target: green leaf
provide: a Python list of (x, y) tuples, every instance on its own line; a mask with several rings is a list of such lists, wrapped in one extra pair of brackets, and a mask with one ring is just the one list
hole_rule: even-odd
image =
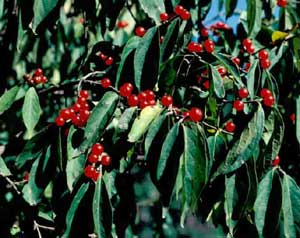
[(145, 108), (141, 111), (140, 116), (137, 118), (136, 118), (128, 135), (128, 141), (133, 143), (138, 141), (144, 134), (148, 129), (151, 123), (163, 110), (163, 109), (160, 105), (156, 105), (154, 106), (149, 106)]
[(9, 170), (4, 161), (2, 157), (0, 155), (0, 176), (6, 177), (4, 176), (10, 176), (11, 174), (10, 170)]
[(88, 148), (99, 139), (105, 130), (106, 127), (109, 123), (110, 122), (115, 111), (119, 100), (119, 97), (117, 93), (113, 92), (109, 91), (111, 92), (106, 92), (99, 102), (93, 110), (90, 116), (86, 126), (85, 128), (84, 135), (85, 139), (82, 145), (81, 144), (82, 149), (86, 149)]
[(160, 50), (161, 62), (163, 62), (167, 60), (171, 55), (174, 49), (174, 45), (176, 45), (178, 38), (179, 35), (180, 21), (181, 20), (177, 19), (173, 21), (172, 22), (168, 27), (165, 36), (164, 34), (164, 39), (161, 45)]
[(183, 125), (184, 141), (184, 189), (186, 201), (187, 206), (193, 210), (195, 209), (201, 192), (203, 187), (208, 179), (208, 147), (206, 143), (205, 133), (203, 131), (198, 125), (192, 123)]
[(59, 0), (35, 0), (34, 3), (33, 10), (34, 14), (32, 26), (33, 31), (35, 32), (38, 27), (49, 14), (57, 5), (59, 2)]
[(180, 122), (177, 122), (171, 129), (167, 135), (162, 146), (162, 148), (158, 164), (157, 171), (157, 179), (159, 180), (163, 174), (166, 166), (169, 159), (172, 159), (172, 151), (176, 141), (179, 134)]
[(74, 148), (73, 145), (73, 138), (74, 134), (78, 132), (78, 130), (72, 125), (69, 129), (67, 140), (67, 159), (70, 160), (71, 160), (80, 155), (81, 153), (79, 149), (80, 148)]
[(300, 96), (298, 96), (296, 100), (296, 137), (299, 144), (300, 144)]
[(156, 83), (158, 75), (159, 65), (159, 58), (160, 53), (159, 44), (159, 38), (158, 29), (155, 27), (148, 29), (148, 30), (141, 40), (139, 45), (135, 53), (134, 58), (134, 77), (135, 83), (138, 89), (141, 90), (153, 88)]
[(271, 192), (272, 190), (273, 179), (275, 170), (271, 170), (267, 173), (259, 184), (258, 188), (257, 197), (253, 208), (255, 212), (255, 221), (256, 227), (260, 236), (263, 236), (263, 229), (265, 225), (265, 222), (267, 210)]
[(279, 61), (280, 60), (281, 60), (283, 55), (288, 48), (288, 44), (286, 43), (284, 43), (280, 45), (280, 46), (272, 48), (272, 49), (269, 54), (269, 58), (271, 62), (271, 66), (269, 68), (270, 71)]
[(69, 191), (73, 191), (76, 181), (79, 179), (82, 174), (83, 169), (84, 170), (86, 160), (84, 154), (81, 154), (81, 155), (77, 157), (67, 161), (66, 168), (66, 180)]
[(104, 182), (102, 178), (97, 179), (93, 201), (93, 216), (94, 224), (96, 232), (98, 238), (103, 238), (110, 237), (110, 235), (112, 224), (112, 211), (111, 206), (106, 188)]
[(248, 31), (248, 36), (251, 38), (255, 38), (256, 34), (257, 35), (261, 28), (262, 18), (262, 1), (260, 0), (248, 0), (247, 3), (247, 13)]
[(88, 190), (89, 186), (89, 183), (83, 183), (79, 189), (78, 190), (72, 201), (72, 202), (66, 216), (66, 230), (62, 237), (64, 238), (68, 238), (72, 227), (73, 220), (75, 216), (77, 210), (81, 202), (81, 201)]
[(156, 118), (151, 124), (147, 133), (145, 140), (145, 159), (147, 159), (149, 150), (154, 139), (157, 134), (160, 130), (160, 129), (167, 117), (167, 113), (163, 113), (157, 117)]
[(257, 68), (258, 64), (258, 60), (255, 60), (251, 65), (251, 66), (247, 74), (247, 88), (249, 92), (249, 94), (252, 100), (255, 96), (255, 83), (257, 79), (255, 76), (255, 72)]
[(160, 23), (160, 13), (167, 11), (165, 9), (164, 1), (160, 0), (150, 0), (152, 1), (146, 0), (139, 0), (140, 5), (141, 7), (147, 15), (151, 18), (158, 24)]
[(0, 116), (4, 112), (9, 109), (14, 102), (16, 98), (17, 94), (19, 90), (19, 88), (18, 86), (14, 86), (14, 87), (5, 92), (0, 98)]
[(222, 78), (218, 71), (217, 71), (213, 65), (209, 65), (213, 81), (213, 85), (214, 91), (217, 97), (220, 98), (224, 98), (225, 96), (225, 94), (224, 83)]
[(117, 72), (116, 78), (116, 82), (115, 84), (117, 88), (119, 87), (119, 83), (121, 79), (121, 77), (123, 70), (124, 66), (129, 55), (139, 46), (141, 39), (140, 37), (135, 36), (131, 38), (130, 38), (126, 45), (125, 46), (122, 52), (121, 59)]
[(264, 125), (265, 118), (263, 108), (259, 103), (257, 110), (254, 114), (252, 118), (241, 134), (240, 139), (235, 142), (232, 147), (229, 151), (226, 157), (224, 162), (220, 165), (218, 169), (213, 176), (214, 178), (221, 174), (226, 174), (231, 172), (237, 169), (243, 165), (248, 159), (252, 157), (253, 152), (259, 145), (260, 140), (262, 136)]
[(34, 129), (38, 122), (42, 113), (42, 110), (40, 106), (39, 98), (35, 90), (32, 86), (27, 92), (25, 96), (24, 103), (22, 109), (22, 114), (23, 120), (28, 132), (28, 136), (30, 140), (32, 137), (34, 133)]
[(237, 0), (226, 0), (225, 5), (226, 18), (228, 18), (233, 14), (238, 2)]
[(225, 197), (224, 206), (226, 217), (226, 223), (229, 229), (230, 233), (231, 236), (234, 237), (234, 229), (237, 223), (237, 221), (234, 221), (232, 218), (233, 212), (235, 207), (237, 203), (238, 198), (238, 194), (236, 188), (236, 176), (235, 174), (229, 177), (226, 176), (225, 179)]

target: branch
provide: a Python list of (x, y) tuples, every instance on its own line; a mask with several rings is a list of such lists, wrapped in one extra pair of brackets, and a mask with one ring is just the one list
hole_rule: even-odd
[(0, 174), (0, 176), (1, 176), (6, 180), (9, 185), (11, 185), (11, 186), (15, 191), (18, 195), (20, 195), (23, 193), (17, 188), (16, 184), (9, 178), (10, 177), (4, 176)]

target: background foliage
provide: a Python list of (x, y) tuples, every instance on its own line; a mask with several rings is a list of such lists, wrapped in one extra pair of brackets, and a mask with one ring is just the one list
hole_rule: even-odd
[[(0, 201), (1, 237), (198, 237), (202, 222), (213, 224), (229, 237), (300, 237), (299, 145), (300, 141), (300, 39), (299, 34), (300, 2), (288, 1), (286, 6), (279, 7), (284, 1), (248, 0), (245, 11), (238, 11), (236, 0), (218, 0), (219, 15), (213, 20), (205, 18), (212, 6), (211, 1), (147, 0), (64, 0), (0, 0), (0, 151)], [(88, 102), (91, 113), (86, 125), (72, 125), (68, 122), (59, 128), (54, 122), (61, 109), (71, 107), (82, 89), (88, 90), (91, 96)], [(90, 149), (95, 142), (101, 142), (113, 161), (109, 166), (100, 166), (101, 174), (96, 182), (84, 175)], [(127, 82), (132, 83), (136, 94), (144, 90), (154, 90), (157, 104), (143, 108), (129, 107), (126, 99), (119, 95), (119, 87)], [(241, 99), (245, 105), (242, 111), (237, 111), (233, 104), (241, 88), (247, 88), (250, 96)], [(203, 112), (203, 120), (196, 122), (183, 115), (193, 107), (199, 107)], [(260, 94), (262, 88), (268, 88), (274, 97), (275, 105), (266, 105)], [(173, 12), (178, 3), (190, 12), (191, 17), (184, 20)], [(30, 81), (37, 67), (42, 69), (47, 82)], [(270, 66), (264, 67), (258, 54), (264, 48), (269, 54)], [(173, 105), (164, 108), (159, 101), (164, 94), (172, 95)], [(226, 24), (232, 16), (240, 16), (236, 29)], [(198, 53), (188, 47), (191, 41), (204, 44)], [(139, 25), (147, 29), (144, 37), (136, 36), (135, 30)], [(208, 38), (214, 41), (214, 51), (210, 53), (204, 43)], [(237, 125), (234, 132), (227, 131), (225, 124), (231, 120)], [(251, 39), (254, 49), (250, 53), (243, 41), (247, 38)], [(103, 78), (109, 78), (113, 86), (103, 89)], [(169, 20), (161, 22), (160, 13), (169, 13)], [(240, 63), (236, 65), (235, 57), (239, 57)], [(282, 161), (278, 166), (278, 153)]]

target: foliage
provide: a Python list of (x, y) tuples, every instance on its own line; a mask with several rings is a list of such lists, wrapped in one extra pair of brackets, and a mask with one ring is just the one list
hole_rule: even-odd
[[(0, 0), (0, 79), (0, 189), (1, 237), (130, 237), (137, 236), (150, 237), (175, 237), (188, 236), (199, 237), (199, 230), (187, 231), (177, 227), (190, 226), (192, 215), (199, 218), (196, 222), (206, 222), (222, 228), (227, 237), (300, 237), (300, 190), (299, 186), (300, 130), (300, 29), (300, 3), (296, 1), (284, 1), (248, 0), (246, 10), (237, 13), (238, 0), (219, 0), (219, 10), (225, 9), (225, 15), (210, 25), (207, 15), (213, 4), (209, 1), (149, 0), (128, 1), (90, 0), (50, 0), (10, 1)], [(235, 30), (224, 22), (237, 14), (240, 20)]]

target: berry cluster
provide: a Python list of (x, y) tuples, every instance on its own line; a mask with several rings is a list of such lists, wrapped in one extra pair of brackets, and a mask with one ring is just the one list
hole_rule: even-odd
[(213, 24), (209, 27), (212, 31), (219, 30), (229, 30), (231, 29), (230, 26), (223, 22), (219, 21), (217, 22), (214, 24)]
[[(192, 53), (194, 52), (197, 53), (203, 52), (203, 46), (199, 43), (194, 42), (190, 42), (187, 47), (188, 51)], [(211, 53), (214, 51), (215, 45), (213, 41), (209, 39), (208, 39), (204, 41), (204, 48), (206, 52)]]
[(277, 0), (277, 6), (284, 8), (287, 6), (287, 0)]
[(62, 109), (59, 113), (55, 120), (56, 125), (60, 127), (64, 126), (65, 123), (69, 121), (74, 125), (80, 127), (82, 127), (86, 125), (88, 119), (90, 114), (89, 105), (87, 101), (89, 97), (89, 93), (85, 90), (81, 90), (79, 93), (79, 96), (76, 103), (74, 103), (71, 107)]
[(182, 20), (188, 20), (191, 16), (190, 12), (182, 6), (181, 5), (177, 5), (174, 9), (174, 12), (178, 15), (179, 15)]
[(247, 98), (249, 95), (249, 93), (247, 89), (246, 88), (242, 88), (238, 90), (238, 96), (240, 99), (235, 100), (233, 103), (233, 108), (237, 111), (243, 111), (244, 109), (244, 103), (241, 99)]
[(263, 104), (268, 107), (272, 107), (274, 105), (275, 101), (275, 99), (272, 93), (269, 89), (265, 88), (264, 88), (260, 91), (260, 95), (263, 99)]
[(88, 162), (91, 164), (89, 164), (85, 167), (84, 172), (85, 176), (94, 180), (96, 182), (100, 174), (100, 165), (105, 166), (110, 166), (111, 162), (111, 158), (108, 154), (104, 152), (104, 147), (99, 143), (95, 143), (92, 147), (90, 152), (88, 156)]
[(109, 56), (106, 55), (101, 52), (98, 52), (98, 55), (103, 62), (104, 60), (105, 65), (109, 66), (113, 64), (114, 60), (113, 57)]
[(244, 48), (248, 53), (249, 54), (253, 54), (255, 52), (255, 48), (251, 40), (247, 38), (243, 40), (242, 44)]
[(269, 59), (269, 55), (267, 51), (263, 49), (264, 50), (260, 50), (258, 54), (258, 59), (259, 57), (261, 67), (264, 69), (266, 69), (270, 67), (271, 65), (271, 63)]
[(38, 68), (38, 70), (37, 68), (32, 76), (28, 75), (30, 74), (26, 74), (25, 73), (24, 78), (29, 84), (34, 85), (43, 84), (47, 82), (48, 81), (47, 77), (43, 74), (43, 70), (40, 68)]

